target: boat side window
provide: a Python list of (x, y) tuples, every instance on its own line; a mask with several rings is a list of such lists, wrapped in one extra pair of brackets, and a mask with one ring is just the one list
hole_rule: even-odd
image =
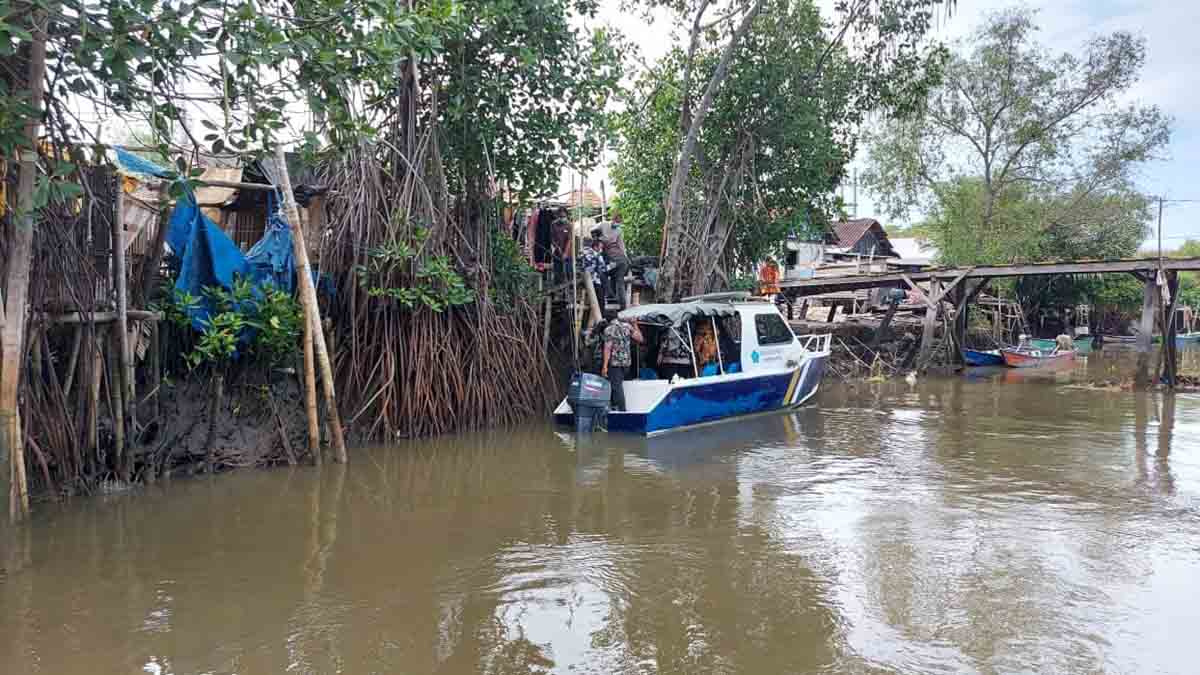
[(734, 345), (740, 345), (741, 341), (741, 316), (734, 313), (734, 315), (722, 317), (719, 321), (723, 332)]
[(780, 316), (773, 314), (757, 314), (755, 318), (755, 325), (759, 345), (773, 345), (790, 343), (794, 341), (794, 337), (790, 329)]

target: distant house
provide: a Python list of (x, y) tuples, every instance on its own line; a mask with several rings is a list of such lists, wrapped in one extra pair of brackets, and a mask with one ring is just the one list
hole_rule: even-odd
[(829, 246), (835, 248), (837, 253), (873, 257), (899, 257), (880, 221), (869, 218), (834, 222), (827, 240)]

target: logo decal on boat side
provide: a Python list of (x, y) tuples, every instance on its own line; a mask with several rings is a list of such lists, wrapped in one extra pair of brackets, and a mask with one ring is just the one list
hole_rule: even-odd
[(752, 351), (751, 355), (750, 355), (753, 362), (757, 364), (760, 360), (760, 356), (759, 352), (757, 350), (753, 351)]

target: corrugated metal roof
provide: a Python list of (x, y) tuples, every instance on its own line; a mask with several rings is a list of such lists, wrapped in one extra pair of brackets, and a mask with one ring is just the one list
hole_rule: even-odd
[(879, 226), (882, 230), (882, 226), (877, 220), (868, 218), (834, 222), (832, 226), (833, 232), (837, 240), (837, 245), (851, 249), (873, 226)]

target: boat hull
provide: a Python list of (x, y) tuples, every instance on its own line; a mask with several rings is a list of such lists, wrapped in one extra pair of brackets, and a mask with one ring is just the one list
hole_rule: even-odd
[(1029, 368), (1040, 367), (1072, 362), (1077, 352), (1071, 351), (1048, 355), (1042, 355), (1037, 353), (1005, 349), (1001, 351), (1005, 365), (1015, 368)]
[(981, 350), (963, 349), (963, 357), (966, 365), (978, 367), (989, 366), (997, 366), (1004, 365), (1004, 360), (999, 351), (985, 351)]
[[(720, 376), (684, 380), (674, 384), (658, 403), (646, 411), (610, 412), (607, 416), (607, 427), (609, 432), (625, 432), (651, 436), (747, 416), (798, 407), (817, 393), (826, 365), (827, 353), (809, 357), (793, 370), (758, 375)], [(555, 422), (561, 425), (573, 425), (573, 414), (565, 400), (555, 412)]]

